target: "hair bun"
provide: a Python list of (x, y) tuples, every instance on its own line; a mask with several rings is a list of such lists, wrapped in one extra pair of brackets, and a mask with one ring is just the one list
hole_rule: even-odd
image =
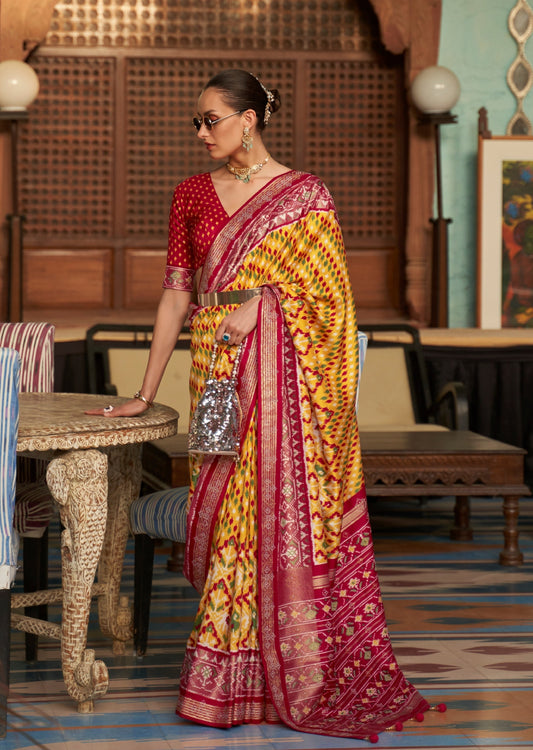
[(271, 89), (270, 92), (274, 98), (270, 102), (270, 108), (273, 113), (279, 110), (281, 103), (281, 98), (278, 89)]

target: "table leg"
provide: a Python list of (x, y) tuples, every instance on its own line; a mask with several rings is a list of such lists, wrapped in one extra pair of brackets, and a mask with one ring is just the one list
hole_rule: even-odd
[(141, 447), (138, 443), (104, 449), (108, 456), (108, 512), (105, 539), (98, 569), (98, 583), (104, 590), (98, 597), (99, 624), (103, 633), (113, 638), (113, 653), (122, 655), (125, 651), (125, 643), (133, 637), (132, 612), (126, 597), (120, 597), (120, 589), (125, 551), (130, 530), (129, 515), (130, 505), (139, 494), (141, 482), (142, 467), (141, 460)]
[(94, 708), (93, 700), (106, 693), (108, 686), (108, 673), (104, 662), (96, 661), (93, 649), (86, 649), (88, 624), (94, 578), (103, 543), (106, 523), (107, 495), (107, 457), (97, 450), (73, 450), (60, 455), (52, 460), (47, 471), (47, 480), (50, 490), (60, 509), (61, 521), (64, 527), (61, 539), (63, 602), (61, 633), (61, 653), (63, 674), (68, 693), (77, 702), (79, 713), (91, 713)]
[(500, 555), (499, 561), (501, 565), (510, 566), (517, 566), (523, 563), (523, 555), (520, 551), (518, 545), (518, 532), (519, 496), (504, 496), (503, 501), (504, 528), (503, 532), (504, 538), (504, 548)]
[(172, 542), (171, 555), (167, 560), (167, 570), (182, 575), (184, 566), (185, 544), (180, 542)]
[(454, 517), (455, 523), (450, 532), (450, 538), (454, 540), (463, 541), (467, 541), (472, 540), (473, 536), (472, 530), (470, 524), (470, 498), (465, 496), (456, 496), (455, 501)]

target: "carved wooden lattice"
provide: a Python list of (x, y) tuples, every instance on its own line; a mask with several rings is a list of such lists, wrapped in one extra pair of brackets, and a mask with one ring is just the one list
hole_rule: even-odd
[(369, 51), (376, 43), (377, 33), (369, 33), (368, 8), (359, 9), (360, 4), (354, 0), (197, 0), (193, 3), (180, 0), (69, 0), (57, 3), (51, 27), (46, 43), (53, 46), (79, 46), (138, 47), (221, 50), (320, 50)]
[[(127, 235), (155, 236), (166, 232), (172, 190), (178, 182), (195, 173), (213, 168), (213, 162), (198, 140), (192, 124), (192, 117), (197, 111), (197, 98), (202, 86), (221, 65), (212, 61), (164, 58), (130, 58), (127, 62), (126, 82), (127, 116), (127, 208), (126, 229)], [(265, 143), (282, 163), (293, 164), (292, 139), (287, 137), (292, 121), (292, 90), (294, 83), (294, 66), (291, 62), (248, 60), (225, 60), (223, 66), (251, 69), (268, 86), (276, 85), (283, 93), (283, 106), (264, 132)]]
[[(26, 247), (37, 253), (42, 262), (39, 274), (30, 263), (27, 287), (35, 297), (46, 284), (42, 269), (53, 280), (59, 261), (48, 263), (47, 248), (62, 248), (83, 277), (86, 254), (93, 249), (93, 272), (100, 280), (100, 293), (81, 297), (73, 286), (64, 305), (101, 306), (110, 298), (114, 307), (141, 305), (152, 308), (159, 286), (143, 276), (144, 251), (164, 255), (170, 197), (176, 183), (192, 173), (211, 169), (214, 164), (197, 139), (191, 124), (199, 91), (209, 77), (223, 68), (240, 67), (253, 71), (267, 86), (280, 89), (283, 104), (264, 133), (266, 146), (276, 159), (294, 168), (311, 171), (323, 178), (335, 197), (350, 258), (352, 275), (365, 278), (367, 301), (373, 309), (381, 308), (388, 314), (398, 307), (398, 278), (402, 249), (404, 108), (402, 60), (380, 52), (377, 22), (367, 0), (197, 0), (193, 7), (184, 0), (65, 0), (57, 3), (47, 41), (32, 58), (42, 86), (29, 121), (21, 127), (20, 150), (21, 205), (26, 217)], [(49, 300), (26, 299), (26, 306), (49, 306)], [(137, 292), (150, 288), (153, 299)], [(110, 292), (105, 286), (111, 267)]]
[(401, 176), (398, 154), (399, 149), (398, 134), (402, 132), (402, 112), (395, 100), (399, 84), (399, 70), (368, 61), (350, 61), (340, 62), (317, 61), (310, 63), (308, 76), (309, 110), (306, 168), (323, 177), (332, 190), (343, 228), (345, 240), (349, 247), (371, 246), (398, 241), (397, 212), (391, 209), (398, 202), (398, 186)]
[(114, 125), (114, 60), (101, 57), (93, 58), (77, 57), (71, 58), (42, 56), (35, 59), (34, 65), (40, 80), (40, 94), (32, 108), (32, 115), (24, 126), (19, 150), (20, 198), (27, 221), (26, 228), (28, 235), (110, 237), (113, 231)]

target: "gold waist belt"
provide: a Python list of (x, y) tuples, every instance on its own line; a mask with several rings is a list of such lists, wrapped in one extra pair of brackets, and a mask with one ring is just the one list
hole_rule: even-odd
[(244, 302), (256, 296), (261, 296), (263, 291), (261, 287), (260, 288), (239, 290), (224, 291), (198, 294), (198, 304), (204, 307), (220, 305), (239, 304)]

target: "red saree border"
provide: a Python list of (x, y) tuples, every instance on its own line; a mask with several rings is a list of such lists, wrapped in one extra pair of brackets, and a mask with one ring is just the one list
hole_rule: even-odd
[[(293, 729), (312, 733), (365, 739), (428, 709), (429, 705), (406, 680), (395, 659), (388, 633), (374, 561), (373, 548), (364, 485), (356, 495), (345, 498), (341, 539), (337, 558), (326, 563), (316, 563), (313, 558), (311, 529), (303, 526), (298, 530), (303, 540), (299, 563), (293, 569), (283, 561), (282, 548), (286, 524), (282, 509), (287, 480), (294, 495), (305, 502), (306, 472), (298, 394), (298, 366), (293, 343), (284, 321), (278, 291), (266, 287), (258, 327), (259, 402), (258, 409), (258, 530), (259, 552), (258, 629), (266, 681), (270, 696), (281, 719)], [(284, 448), (284, 440), (289, 441), (290, 451)]]
[[(316, 205), (325, 210), (336, 210), (330, 195), (325, 189), (322, 182), (315, 176), (307, 173), (291, 171), (274, 178), (235, 213), (222, 228), (219, 234), (214, 241), (205, 263), (200, 284), (199, 292), (222, 290), (234, 280), (236, 274), (246, 255), (268, 235), (277, 228), (297, 220), (308, 213), (311, 197)], [(232, 263), (227, 263), (230, 256)]]
[[(279, 551), (275, 542), (281, 490), (281, 461), (283, 434), (283, 421), (287, 418), (286, 409), (287, 400), (283, 394), (287, 369), (284, 365), (284, 339), (287, 334), (279, 301), (279, 292), (265, 290), (258, 328), (259, 345), (258, 360), (260, 371), (258, 398), (258, 507), (259, 511), (258, 528), (260, 585), (258, 589), (258, 630), (266, 680), (271, 698), (280, 717), (289, 726), (297, 728), (291, 719), (290, 705), (283, 680), (281, 666), (283, 659), (277, 634), (276, 617), (279, 607), (276, 583), (276, 567), (274, 561)], [(303, 456), (303, 446), (301, 440), (299, 445), (294, 446), (294, 456)], [(297, 399), (292, 403), (298, 407)]]
[[(187, 648), (182, 671), (182, 675), (187, 685), (186, 690), (180, 689), (176, 713), (184, 718), (195, 720), (201, 717), (203, 723), (211, 726), (228, 727), (238, 723), (259, 723), (265, 718), (265, 694), (264, 675), (260, 653), (256, 651), (233, 653), (225, 653), (197, 644), (194, 649)], [(231, 701), (228, 701), (228, 690), (231, 694)]]

